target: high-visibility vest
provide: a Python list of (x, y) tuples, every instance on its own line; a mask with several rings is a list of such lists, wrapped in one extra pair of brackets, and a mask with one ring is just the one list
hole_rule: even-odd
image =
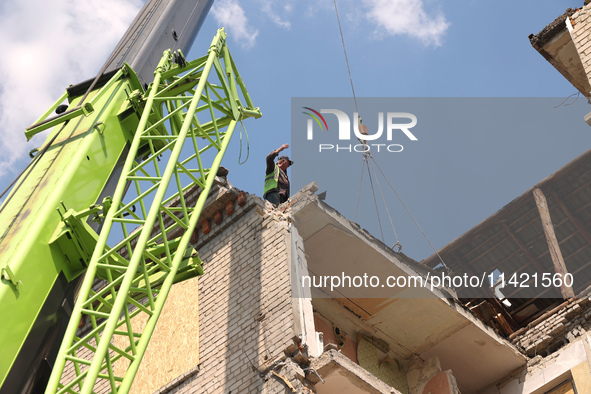
[(280, 169), (279, 166), (275, 165), (274, 171), (266, 176), (265, 179), (264, 190), (263, 195), (265, 195), (270, 191), (276, 190), (278, 186), (278, 181), (280, 173)]

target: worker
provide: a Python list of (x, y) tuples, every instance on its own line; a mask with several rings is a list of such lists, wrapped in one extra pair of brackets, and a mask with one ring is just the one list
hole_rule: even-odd
[(287, 168), (294, 163), (285, 155), (278, 157), (276, 164), (274, 161), (278, 154), (289, 147), (288, 143), (283, 145), (269, 154), (266, 158), (266, 173), (263, 196), (266, 200), (277, 206), (282, 203), (286, 202), (290, 195), (290, 188), (289, 179), (287, 175)]

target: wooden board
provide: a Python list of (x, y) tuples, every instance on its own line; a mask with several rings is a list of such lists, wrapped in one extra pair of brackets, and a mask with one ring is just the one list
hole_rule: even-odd
[[(198, 277), (173, 285), (166, 302), (132, 386), (130, 393), (152, 393), (199, 364), (199, 319), (198, 296)], [(134, 328), (144, 326), (147, 320), (144, 314), (140, 314), (131, 321)], [(128, 363), (126, 359), (120, 359), (114, 366), (116, 374), (121, 375)], [(119, 347), (126, 347), (129, 343), (128, 339), (118, 336), (114, 337), (114, 344)]]

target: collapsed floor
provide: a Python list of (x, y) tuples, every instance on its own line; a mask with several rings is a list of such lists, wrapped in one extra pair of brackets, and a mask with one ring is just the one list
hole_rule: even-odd
[[(420, 394), (475, 393), (591, 393), (591, 277), (588, 273), (591, 260), (591, 150), (541, 182), (439, 252), (450, 271), (442, 271), (437, 255), (419, 263), (390, 249), (320, 200), (312, 183), (294, 196), (291, 202), (276, 209), (259, 198), (234, 189), (225, 178), (219, 178), (192, 240), (204, 263), (205, 275), (174, 286), (133, 387), (134, 392), (197, 393), (414, 393)], [(591, 98), (590, 4), (570, 9), (530, 39), (532, 46), (586, 97)], [(409, 278), (425, 278), (443, 273), (459, 276), (478, 273), (514, 275), (573, 274), (573, 287), (556, 286), (544, 293), (529, 293), (524, 287), (512, 286), (473, 289), (446, 287), (410, 286)], [(391, 287), (318, 285), (312, 280), (330, 277), (361, 277), (365, 274), (383, 279), (389, 276), (405, 279), (408, 286)], [(108, 391), (108, 386), (96, 387), (96, 392)], [(188, 191), (195, 197), (198, 189)], [(585, 120), (591, 124), (591, 113)]]
[(403, 288), (387, 289), (362, 287), (332, 289), (301, 285), (304, 275), (320, 277), (337, 274), (407, 277), (427, 275), (432, 269), (390, 249), (319, 199), (313, 183), (294, 196), (291, 203), (276, 209), (259, 198), (236, 189), (221, 177), (208, 199), (208, 204), (193, 239), (204, 263), (205, 275), (174, 286), (133, 388), (134, 392), (182, 393), (186, 392), (229, 393), (255, 392), (374, 393), (483, 393), (544, 392), (562, 384), (576, 384), (577, 388), (591, 387), (589, 320), (591, 316), (591, 304), (585, 296), (567, 301), (537, 319), (523, 329), (509, 335), (477, 314), (456, 295), (456, 289)]

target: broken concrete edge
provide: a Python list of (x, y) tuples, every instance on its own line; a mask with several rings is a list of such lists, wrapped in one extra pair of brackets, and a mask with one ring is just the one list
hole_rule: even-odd
[(550, 41), (560, 32), (566, 28), (565, 22), (567, 18), (571, 17), (577, 10), (577, 9), (568, 8), (563, 14), (559, 16), (552, 22), (542, 29), (539, 33), (535, 34), (530, 34), (529, 37), (530, 42), (537, 50)]
[[(291, 358), (285, 358), (284, 360), (274, 365), (273, 368), (268, 369), (264, 374), (260, 374), (261, 379), (266, 382), (273, 380), (277, 381), (286, 389), (285, 392), (302, 393), (311, 393), (315, 392), (313, 383), (305, 379), (305, 375), (304, 368)], [(262, 393), (275, 392), (279, 391), (269, 391), (263, 390)]]
[[(582, 8), (578, 8), (567, 12), (558, 18), (537, 35), (530, 35), (530, 42), (535, 50), (540, 54), (578, 90), (584, 97), (589, 97), (590, 93), (590, 86), (586, 76), (580, 75), (580, 73), (587, 74), (584, 70), (585, 66), (580, 52), (578, 43), (585, 35), (580, 32), (577, 33), (577, 20), (581, 13)], [(563, 58), (560, 54), (570, 50), (566, 48), (570, 48), (576, 53)]]
[[(441, 272), (431, 268), (411, 258), (399, 251), (394, 251), (393, 248), (385, 244), (355, 222), (348, 219), (334, 208), (320, 200), (314, 193), (318, 190), (318, 186), (314, 181), (304, 187), (294, 195), (293, 201), (291, 206), (294, 213), (309, 203), (314, 203), (346, 228), (351, 235), (362, 239), (367, 243), (373, 246), (374, 249), (390, 260), (394, 257), (396, 261), (405, 265), (412, 271), (407, 273), (414, 275), (421, 274), (424, 278), (427, 274), (436, 275)], [(454, 289), (446, 289), (446, 293), (454, 294), (454, 298), (456, 298)], [(439, 295), (446, 298), (449, 294), (444, 295)]]
[[(438, 271), (430, 268), (410, 258), (402, 253), (394, 251), (378, 239), (372, 236), (367, 230), (363, 229), (356, 223), (347, 219), (335, 209), (322, 201), (313, 193), (318, 190), (317, 184), (313, 182), (306, 186), (294, 196), (294, 202), (291, 207), (293, 212), (291, 216), (295, 216), (298, 210), (311, 203), (316, 205), (328, 215), (338, 222), (351, 235), (361, 239), (383, 256), (394, 264), (399, 263), (398, 266), (409, 275), (420, 275), (425, 277), (427, 273), (438, 273)], [(453, 289), (446, 289), (442, 291), (438, 289), (433, 289), (432, 294), (441, 300), (470, 320), (477, 322), (480, 328), (492, 334), (499, 340), (512, 347), (511, 343), (500, 336), (491, 328), (486, 325), (482, 322), (468, 309), (458, 300)]]
[(379, 253), (390, 261), (395, 260), (403, 265), (402, 269), (407, 268), (407, 273), (411, 275), (431, 273), (432, 274), (437, 273), (437, 271), (423, 265), (400, 252), (396, 252), (381, 241), (372, 235), (358, 224), (348, 219), (335, 209), (322, 201), (314, 193), (318, 188), (317, 183), (313, 182), (301, 189), (294, 197), (291, 206), (293, 217), (301, 209), (305, 206), (311, 203), (316, 205), (329, 216), (339, 223), (343, 228), (343, 230), (353, 236), (361, 239)]
[(310, 366), (304, 369), (306, 379), (314, 384), (320, 383), (320, 377), (326, 378), (336, 372), (340, 372), (357, 387), (371, 393), (400, 394), (402, 393), (383, 382), (365, 369), (352, 361), (338, 351), (334, 350), (327, 350), (319, 357), (312, 360)]
[[(409, 275), (423, 275), (423, 277), (432, 270), (409, 258), (403, 254), (393, 251), (366, 231), (362, 229), (355, 223), (348, 220), (337, 211), (323, 202), (313, 193), (318, 187), (307, 187), (308, 192), (298, 195), (298, 199), (292, 206), (292, 215), (296, 229), (298, 225), (297, 215), (300, 209), (313, 204), (338, 223), (342, 230), (360, 239)], [(473, 324), (488, 336), (498, 346), (504, 347), (514, 354), (520, 360), (522, 365), (526, 364), (527, 358), (517, 347), (479, 319), (456, 298), (454, 294), (435, 289), (431, 294), (464, 318), (467, 324)], [(351, 313), (350, 319), (357, 319), (363, 323), (363, 318), (347, 308), (345, 304), (339, 303), (342, 308)], [(360, 331), (363, 335), (368, 334), (361, 327)]]

